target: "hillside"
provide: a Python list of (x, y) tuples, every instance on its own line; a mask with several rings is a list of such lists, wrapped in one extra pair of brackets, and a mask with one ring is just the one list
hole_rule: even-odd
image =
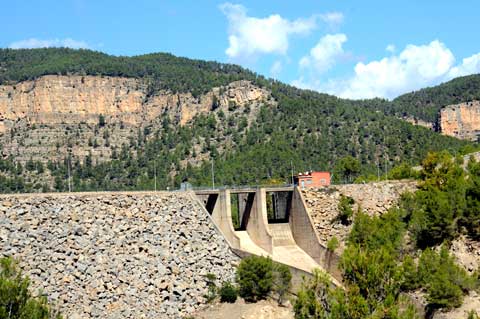
[(434, 87), (426, 88), (399, 96), (386, 106), (385, 110), (387, 114), (402, 116), (411, 117), (432, 123), (436, 123), (438, 119), (440, 109), (448, 105), (457, 104), (463, 102), (471, 101), (480, 99), (480, 74), (457, 78)]
[[(456, 153), (470, 148), (472, 143), (440, 135), (425, 128), (413, 125), (377, 111), (384, 105), (382, 100), (349, 101), (324, 94), (298, 89), (276, 81), (266, 79), (238, 66), (180, 58), (162, 53), (131, 57), (117, 57), (86, 50), (55, 49), (14, 50), (4, 49), (0, 52), (0, 140), (3, 158), (0, 162), (2, 191), (68, 190), (68, 173), (72, 190), (154, 189), (156, 182), (157, 188), (177, 187), (184, 178), (196, 185), (209, 185), (211, 181), (211, 163), (213, 159), (217, 184), (254, 184), (273, 180), (287, 181), (293, 167), (295, 171), (318, 169), (334, 171), (336, 181), (350, 180), (359, 174), (376, 174), (377, 164), (382, 171), (403, 162), (417, 164), (428, 152), (446, 149)], [(345, 168), (352, 159), (359, 167), (352, 172)]]

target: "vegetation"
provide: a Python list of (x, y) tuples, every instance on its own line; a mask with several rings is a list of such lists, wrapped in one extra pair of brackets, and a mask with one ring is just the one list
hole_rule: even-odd
[(480, 182), (480, 164), (472, 159), (464, 170), (459, 162), (447, 153), (430, 153), (423, 162), (423, 167), (419, 189), (415, 194), (404, 197), (403, 204), (405, 211), (405, 219), (409, 221), (409, 227), (418, 247), (422, 248), (434, 246), (453, 239), (465, 232), (474, 239), (480, 239), (480, 217), (477, 212), (480, 204), (480, 195), (478, 186)]
[(353, 216), (353, 211), (352, 206), (354, 202), (353, 198), (341, 194), (338, 206), (339, 213), (336, 219), (340, 221), (343, 225), (348, 225), (351, 223), (351, 219)]
[(234, 303), (237, 299), (238, 292), (236, 288), (229, 282), (224, 282), (219, 290), (220, 300), (222, 302)]
[(279, 302), (282, 302), (284, 297), (290, 286), (291, 276), (289, 268), (287, 266), (274, 263), (270, 258), (254, 256), (250, 256), (241, 261), (237, 269), (236, 278), (239, 288), (239, 295), (247, 301), (253, 301), (253, 302), (267, 298), (271, 293), (275, 293), (278, 297)]
[[(95, 164), (90, 155), (84, 160), (77, 159), (69, 146), (62, 161), (48, 163), (43, 174), (26, 177), (25, 172), (0, 174), (4, 179), (0, 191), (6, 192), (44, 190), (45, 173), (55, 180), (52, 191), (68, 190), (68, 167), (70, 162), (72, 190), (76, 191), (95, 190), (111, 190), (154, 189), (154, 175), (157, 175), (157, 188), (178, 187), (181, 181), (187, 179), (194, 185), (211, 185), (212, 160), (214, 164), (216, 182), (223, 185), (260, 184), (266, 181), (290, 181), (291, 171), (322, 170), (332, 171), (334, 182), (351, 182), (359, 176), (377, 176), (378, 171), (392, 171), (392, 167), (417, 165), (430, 151), (448, 150), (457, 154), (463, 149), (474, 147), (472, 143), (437, 134), (425, 128), (412, 125), (378, 111), (387, 102), (382, 100), (368, 100), (352, 101), (292, 87), (273, 80), (268, 80), (238, 66), (180, 58), (167, 54), (153, 54), (131, 57), (117, 57), (87, 50), (49, 48), (29, 50), (0, 49), (0, 83), (13, 83), (47, 74), (67, 74), (134, 77), (146, 82), (149, 94), (154, 95), (161, 89), (168, 89), (174, 92), (192, 92), (195, 96), (239, 79), (246, 79), (270, 91), (277, 104), (262, 106), (251, 123), (246, 120), (246, 115), (253, 111), (248, 106), (243, 110), (234, 107), (228, 114), (213, 104), (211, 113), (198, 116), (188, 125), (180, 126), (165, 114), (154, 124), (139, 128), (137, 136), (122, 146), (112, 147), (112, 160)], [(99, 135), (91, 141), (92, 147), (109, 145), (107, 130), (110, 124), (100, 115), (97, 128)], [(203, 159), (198, 167), (184, 164), (188, 159)], [(396, 171), (394, 177), (411, 175), (401, 169)], [(201, 147), (201, 155), (192, 146)]]
[(476, 74), (457, 78), (450, 81), (434, 87), (422, 89), (411, 93), (405, 94), (392, 101), (394, 102), (385, 109), (388, 114), (394, 114), (402, 116), (409, 116), (429, 122), (436, 123), (439, 110), (445, 106), (480, 99), (480, 75)]
[(60, 319), (61, 317), (48, 303), (46, 297), (34, 297), (29, 290), (30, 280), (22, 275), (13, 259), (9, 258), (0, 258), (0, 318), (10, 318), (48, 319), (55, 318)]
[(217, 279), (215, 274), (209, 273), (205, 275), (206, 283), (208, 291), (206, 295), (204, 295), (204, 297), (207, 301), (208, 302), (213, 302), (217, 297), (217, 292), (216, 279)]
[[(460, 160), (452, 158), (448, 153), (428, 154), (423, 163), (424, 168), (420, 174), (421, 181), (420, 188), (416, 193), (405, 195), (399, 208), (393, 208), (383, 215), (371, 217), (361, 212), (356, 215), (340, 264), (345, 289), (334, 288), (323, 274), (317, 272), (312, 280), (305, 282), (294, 305), (296, 318), (418, 318), (414, 308), (405, 298), (405, 292), (419, 290), (424, 292), (428, 303), (426, 311), (430, 315), (438, 309), (448, 309), (460, 306), (466, 293), (470, 290), (479, 288), (480, 283), (478, 274), (469, 275), (462, 267), (456, 264), (454, 258), (448, 251), (448, 241), (463, 233), (477, 239), (478, 209), (474, 215), (471, 210), (477, 207), (479, 198), (473, 190), (476, 185), (479, 163), (471, 160), (464, 171)], [(423, 250), (419, 255), (405, 243), (407, 231), (414, 238), (417, 246)], [(440, 249), (429, 248), (441, 245)], [(468, 212), (468, 221), (464, 216)]]

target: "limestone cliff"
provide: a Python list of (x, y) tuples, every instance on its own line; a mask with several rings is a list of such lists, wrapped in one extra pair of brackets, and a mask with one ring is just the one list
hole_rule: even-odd
[[(31, 159), (45, 161), (49, 159), (62, 159), (68, 152), (81, 159), (90, 153), (96, 161), (102, 161), (110, 158), (112, 147), (119, 147), (137, 135), (140, 128), (147, 126), (155, 126), (161, 116), (166, 115), (176, 124), (187, 125), (197, 114), (222, 110), (226, 115), (248, 106), (248, 116), (249, 122), (254, 118), (260, 104), (266, 102), (273, 103), (270, 93), (266, 90), (255, 86), (250, 81), (240, 81), (231, 83), (227, 86), (215, 88), (196, 98), (190, 93), (176, 93), (165, 90), (151, 92), (145, 80), (129, 78), (98, 76), (83, 76), (75, 75), (69, 76), (47, 75), (32, 81), (27, 81), (12, 85), (0, 85), (0, 142), (3, 146), (3, 156), (12, 156), (21, 163)], [(101, 114), (105, 119), (106, 127), (101, 129), (98, 125)], [(92, 148), (92, 140), (98, 141), (98, 147)]]
[(480, 101), (469, 102), (447, 106), (440, 111), (440, 116), (439, 120), (440, 128), (442, 134), (456, 137), (461, 139), (465, 139), (475, 141), (480, 137)]
[(183, 93), (177, 94), (167, 91), (156, 92), (153, 96), (147, 96), (147, 86), (145, 82), (137, 79), (114, 77), (74, 76), (62, 76), (48, 75), (33, 81), (28, 81), (13, 85), (0, 85), (0, 132), (5, 132), (16, 120), (25, 119), (30, 123), (43, 124), (76, 123), (83, 122), (96, 124), (100, 114), (116, 121), (128, 124), (137, 125), (155, 118), (165, 110), (170, 110), (180, 120), (180, 124), (185, 124), (200, 112), (206, 112), (211, 109), (214, 94), (217, 98), (220, 106), (225, 107), (232, 103), (238, 106), (269, 98), (268, 91), (254, 86), (249, 81), (241, 81), (235, 82), (224, 88), (215, 88), (206, 94), (196, 98), (190, 93)]

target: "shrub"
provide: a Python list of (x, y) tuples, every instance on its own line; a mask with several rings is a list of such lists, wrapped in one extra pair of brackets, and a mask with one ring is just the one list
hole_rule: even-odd
[(45, 297), (33, 297), (29, 291), (29, 279), (22, 276), (21, 272), (17, 269), (16, 263), (10, 258), (2, 258), (0, 261), (0, 318), (9, 318), (14, 319), (18, 318), (41, 319), (48, 319), (52, 318), (61, 319), (60, 315), (51, 309)]
[(216, 299), (217, 295), (217, 287), (215, 281), (216, 283), (216, 275), (211, 273), (207, 273), (209, 274), (205, 275), (208, 291), (206, 295), (204, 295), (204, 298), (206, 298), (207, 302), (211, 302)]
[(433, 309), (442, 308), (448, 309), (460, 306), (463, 300), (463, 294), (474, 287), (475, 283), (473, 278), (468, 275), (465, 270), (456, 264), (454, 258), (450, 256), (446, 247), (442, 246), (439, 254), (431, 249), (426, 249), (421, 255), (418, 268), (418, 277), (423, 286), (426, 287), (427, 294), (427, 300), (429, 303), (429, 307)]
[(339, 246), (339, 242), (336, 236), (334, 236), (328, 241), (327, 245), (327, 249), (331, 252), (334, 252), (338, 247)]
[(337, 220), (338, 220), (344, 225), (348, 225), (351, 223), (351, 219), (353, 215), (353, 211), (352, 206), (354, 202), (354, 200), (350, 197), (346, 197), (348, 196), (341, 195), (340, 200), (338, 206), (339, 211), (339, 215), (337, 216)]
[(289, 268), (285, 265), (277, 263), (273, 263), (273, 279), (274, 291), (276, 292), (278, 299), (278, 303), (283, 304), (285, 296), (291, 287), (291, 282), (292, 276)]
[(237, 268), (236, 279), (239, 286), (239, 295), (248, 301), (255, 301), (265, 299), (271, 291), (273, 286), (273, 261), (269, 258), (255, 256), (251, 256), (242, 260)]
[(403, 280), (401, 288), (405, 291), (411, 291), (416, 289), (420, 287), (420, 283), (418, 275), (417, 267), (412, 257), (408, 255), (404, 258), (402, 265)]
[(236, 288), (229, 282), (224, 282), (221, 287), (219, 291), (220, 297), (220, 301), (223, 302), (233, 303), (236, 301), (238, 293)]
[(236, 279), (239, 286), (239, 295), (247, 301), (255, 301), (265, 299), (272, 292), (277, 294), (279, 303), (283, 302), (284, 297), (290, 288), (291, 274), (289, 269), (287, 266), (273, 262), (269, 257), (250, 256), (241, 261), (237, 269)]

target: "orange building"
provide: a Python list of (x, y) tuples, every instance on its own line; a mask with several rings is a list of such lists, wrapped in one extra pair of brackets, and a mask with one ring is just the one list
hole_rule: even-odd
[(300, 173), (294, 177), (294, 183), (302, 188), (317, 188), (322, 187), (329, 186), (331, 182), (331, 177), (330, 172), (308, 171), (310, 172)]

